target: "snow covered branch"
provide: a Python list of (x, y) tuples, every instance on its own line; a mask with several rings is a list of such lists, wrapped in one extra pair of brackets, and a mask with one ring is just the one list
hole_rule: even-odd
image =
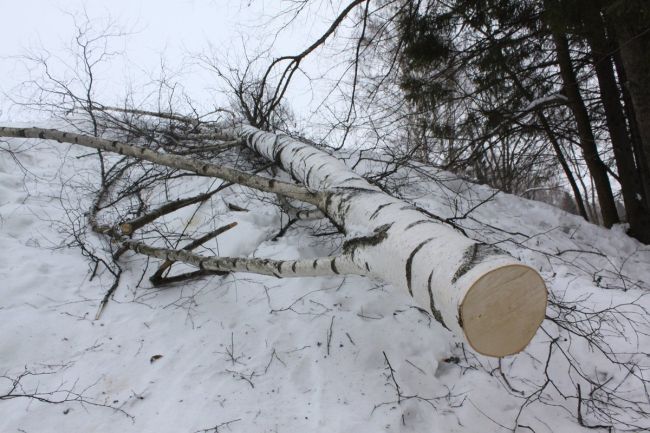
[(153, 247), (140, 242), (129, 240), (125, 240), (121, 243), (128, 248), (138, 253), (172, 262), (176, 261), (185, 263), (206, 271), (219, 272), (248, 272), (265, 275), (274, 276), (278, 278), (319, 276), (333, 276), (349, 274), (363, 274), (362, 270), (357, 267), (347, 255), (300, 260), (276, 260), (259, 258), (237, 257), (206, 257), (187, 251)]
[(37, 128), (22, 128), (0, 127), (0, 136), (5, 137), (30, 138), (38, 138), (79, 145), (132, 157), (173, 168), (190, 171), (201, 175), (215, 177), (262, 191), (285, 195), (289, 197), (309, 203), (315, 204), (317, 199), (315, 195), (304, 188), (293, 184), (253, 175), (249, 173), (226, 167), (176, 155), (158, 152), (142, 147), (130, 145), (116, 140), (109, 140), (96, 137), (51, 129)]

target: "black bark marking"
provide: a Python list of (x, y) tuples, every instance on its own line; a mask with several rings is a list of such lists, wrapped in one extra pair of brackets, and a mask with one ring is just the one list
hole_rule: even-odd
[(282, 166), (281, 156), (286, 147), (287, 146), (281, 146), (279, 150), (277, 149), (278, 143), (276, 137), (276, 141), (274, 144), (274, 159), (275, 163), (279, 166)]
[(370, 272), (370, 268), (368, 262), (365, 262), (365, 266), (368, 272), (369, 270)]
[(349, 181), (356, 180), (358, 180), (358, 177), (354, 176), (352, 177), (347, 178), (340, 182), (341, 184), (345, 183)]
[(258, 144), (261, 140), (260, 141), (260, 136), (264, 133), (261, 131), (257, 131), (252, 134), (251, 135), (251, 147), (256, 151), (261, 154), (262, 153), (259, 149)]
[(336, 274), (340, 274), (336, 266), (336, 258), (335, 258), (333, 259), (332, 259), (330, 264), (331, 266), (332, 271)]
[(45, 138), (45, 134), (42, 130), (38, 135), (39, 138), (43, 139)]
[(408, 230), (418, 225), (426, 223), (432, 223), (432, 221), (428, 220), (419, 220), (412, 223), (411, 223), (407, 226), (406, 226), (405, 230)]
[(314, 260), (313, 263), (313, 269), (316, 269), (317, 268), (318, 260)]
[(274, 154), (277, 152), (277, 145), (278, 147), (279, 140), (281, 137), (281, 135), (275, 135), (274, 138), (272, 148), (273, 155)]
[(385, 203), (380, 205), (379, 205), (375, 211), (373, 212), (369, 218), (370, 220), (374, 220), (381, 210), (393, 203)]
[(412, 286), (412, 263), (416, 255), (424, 245), (435, 238), (429, 238), (422, 242), (417, 246), (413, 250), (409, 256), (406, 263), (406, 271), (407, 287), (409, 292), (412, 297), (413, 295)]
[(325, 207), (328, 211), (328, 213), (331, 206), (332, 206), (332, 202), (334, 197), (334, 194), (332, 193), (328, 193), (325, 202)]
[(428, 282), (428, 292), (430, 300), (430, 306), (431, 312), (436, 321), (437, 321), (445, 328), (449, 330), (448, 326), (445, 324), (444, 320), (440, 311), (436, 308), (433, 295), (432, 286), (432, 280), (434, 272), (433, 270), (429, 275)]
[(291, 267), (293, 273), (297, 272), (296, 271), (296, 268), (297, 262), (294, 261)]
[(311, 151), (313, 152), (303, 158), (303, 162), (305, 162), (310, 158), (314, 156), (319, 156), (319, 153), (315, 151)]
[(306, 174), (305, 179), (305, 184), (308, 185), (310, 184), (309, 179), (310, 181), (310, 175), (313, 169), (314, 169), (314, 165), (313, 167), (312, 165)]
[(451, 280), (452, 283), (455, 283), (460, 277), (468, 272), (471, 268), (474, 262), (479, 244), (473, 244), (464, 251), (461, 263)]
[[(377, 245), (387, 238), (389, 229), (391, 228), (392, 224), (385, 224), (375, 229), (374, 234), (370, 236), (353, 238), (345, 242), (343, 246), (343, 251), (348, 254), (350, 253), (354, 254), (357, 249), (364, 247), (373, 246)], [(366, 262), (366, 268), (368, 265)]]
[(454, 283), (469, 271), (477, 264), (481, 262), (486, 258), (493, 255), (505, 254), (505, 252), (494, 246), (482, 243), (476, 243), (466, 249), (463, 255), (462, 262), (461, 264), (452, 278), (452, 283)]
[(345, 195), (339, 202), (337, 208), (337, 213), (341, 219), (345, 219), (342, 217), (348, 212), (346, 211), (350, 208), (349, 201), (353, 199), (355, 195), (349, 194), (351, 195)]

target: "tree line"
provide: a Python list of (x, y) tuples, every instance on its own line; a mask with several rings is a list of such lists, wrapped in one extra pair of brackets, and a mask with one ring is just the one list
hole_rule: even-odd
[(650, 243), (650, 38), (650, 2), (643, 0), (608, 1), (528, 0), (422, 0), (401, 2), (385, 2), (385, 13), (374, 16), (375, 28), (380, 28), (388, 18), (393, 23), (391, 36), (383, 39), (385, 51), (393, 54), (399, 71), (395, 76), (409, 110), (409, 144), (413, 157), (458, 172), (464, 173), (507, 192), (522, 194), (552, 184), (560, 175), (570, 185), (577, 212), (586, 219), (609, 227), (625, 220), (629, 225), (628, 234), (645, 243)]

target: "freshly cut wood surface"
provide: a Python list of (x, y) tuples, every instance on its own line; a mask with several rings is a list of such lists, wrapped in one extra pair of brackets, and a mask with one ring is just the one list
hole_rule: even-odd
[(533, 337), (544, 319), (547, 299), (547, 291), (544, 281), (534, 269), (524, 265), (507, 265), (493, 270), (483, 275), (471, 286), (462, 302), (459, 310), (464, 332), (469, 343), (476, 351), (485, 355), (500, 357), (510, 355), (523, 350)]

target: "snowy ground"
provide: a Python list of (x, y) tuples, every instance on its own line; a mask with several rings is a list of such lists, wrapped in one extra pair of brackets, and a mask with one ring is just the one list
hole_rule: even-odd
[[(552, 294), (547, 320), (526, 352), (500, 361), (474, 354), (411, 302), (408, 294), (362, 277), (278, 279), (249, 274), (217, 276), (158, 290), (151, 288), (146, 275), (147, 260), (131, 255), (121, 260), (124, 271), (120, 285), (98, 321), (93, 319), (112, 278), (105, 270), (90, 281), (92, 269), (78, 248), (66, 248), (69, 209), (86, 209), (96, 182), (94, 159), (85, 150), (48, 142), (10, 141), (0, 145), (15, 151), (14, 157), (0, 149), (0, 398), (0, 431), (5, 432), (309, 432), (497, 432), (504, 431), (565, 432), (594, 431), (578, 425), (577, 384), (581, 384), (580, 397), (648, 410), (648, 398), (643, 389), (649, 365), (650, 329), (643, 307), (650, 308), (650, 249), (625, 236), (621, 229), (605, 230), (544, 204), (507, 195), (423, 168), (401, 171), (390, 180), (405, 198), (461, 225), (471, 236), (495, 243), (543, 272)], [(241, 190), (232, 189), (192, 216), (194, 225), (239, 222), (236, 228), (219, 237), (213, 247), (219, 254), (291, 258), (330, 254), (339, 244), (314, 235), (313, 224), (296, 225), (277, 241), (270, 240), (280, 230), (280, 215), (274, 205), (258, 200), (250, 212), (230, 212), (225, 202), (244, 204)], [(649, 424), (630, 409), (608, 409), (611, 419), (598, 418), (584, 401), (580, 413), (586, 426), (632, 423), (640, 428)], [(571, 326), (573, 317), (581, 330), (605, 341), (602, 346), (588, 346), (583, 338), (557, 329)], [(598, 349), (604, 346), (617, 354), (608, 358)], [(622, 399), (598, 393), (611, 389)], [(596, 391), (588, 382), (605, 384)], [(156, 270), (152, 260), (147, 274)], [(582, 369), (571, 368), (570, 359)]]

